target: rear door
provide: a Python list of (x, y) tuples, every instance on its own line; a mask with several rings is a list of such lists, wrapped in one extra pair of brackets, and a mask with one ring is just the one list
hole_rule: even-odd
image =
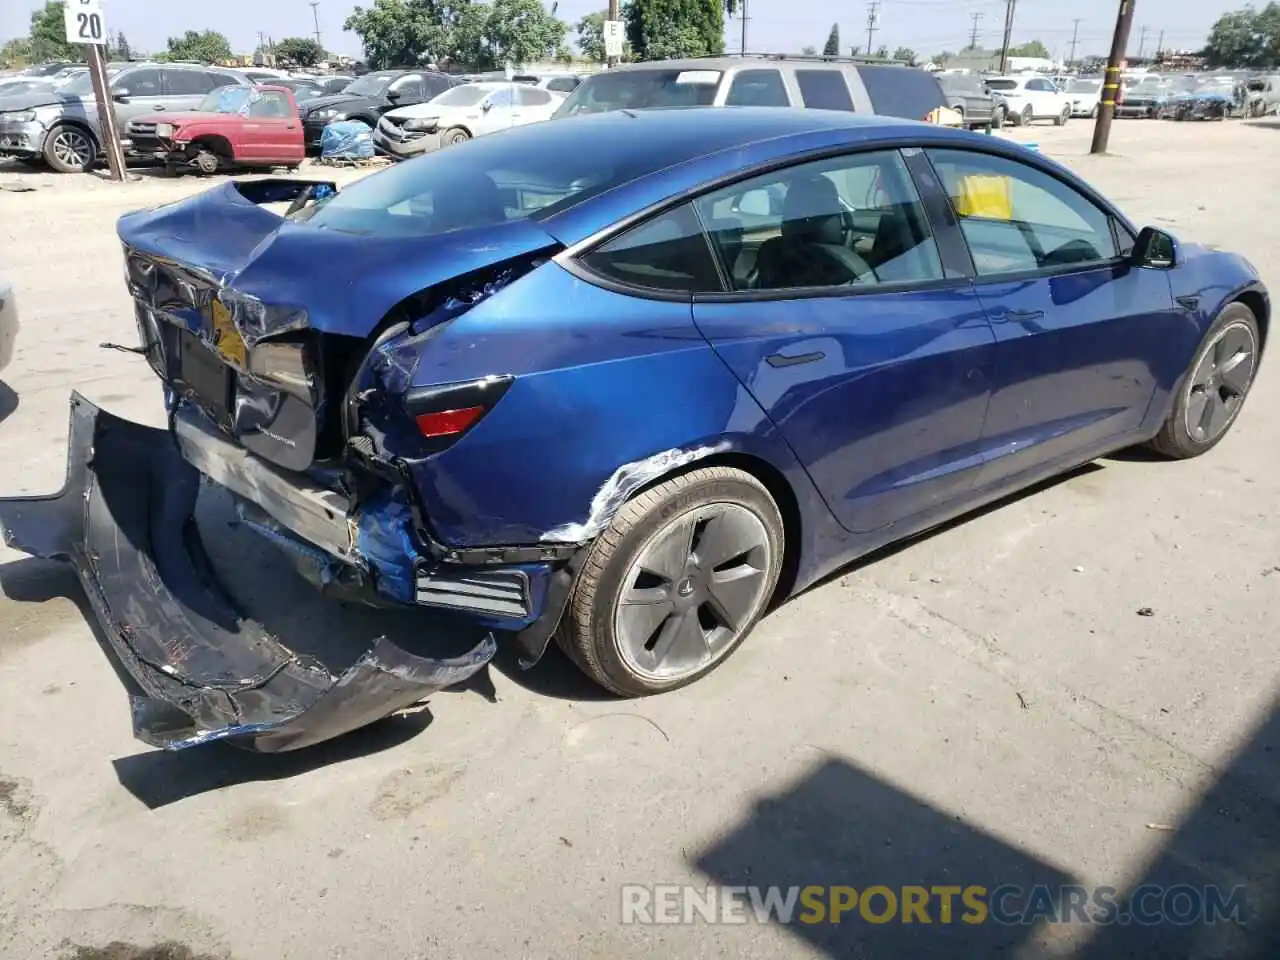
[(932, 74), (913, 68), (897, 66), (871, 66), (859, 65), (856, 71), (869, 97), (871, 110), (877, 115), (924, 121), (934, 110), (947, 106), (947, 100), (938, 81)]
[(1181, 372), (1167, 367), (1173, 357), (1188, 353), (1158, 348), (1187, 338), (1187, 322), (1175, 311), (1167, 272), (1131, 266), (1126, 257), (1134, 239), (1102, 208), (1073, 186), (1034, 165), (971, 150), (928, 150), (928, 154), (951, 203), (972, 256), (977, 294), (991, 320), (996, 338), (994, 389), (983, 441), (986, 463), (979, 483), (994, 484), (1053, 463), (1065, 464), (1134, 439), (1144, 421), (1158, 382), (1173, 382)]
[(475, 126), (474, 135), (479, 136), (510, 128), (513, 124), (516, 107), (515, 90), (511, 88), (502, 88), (491, 93), (483, 102), (477, 117), (470, 122)]
[[(791, 445), (842, 526), (859, 533), (908, 530), (932, 513), (969, 494), (981, 465), (979, 446), (989, 397), (994, 335), (963, 271), (954, 265), (954, 247), (938, 245), (908, 169), (909, 160), (896, 150), (849, 154), (793, 166), (740, 181), (694, 201), (700, 221), (707, 224), (731, 292), (695, 296), (694, 321)], [(753, 258), (743, 256), (743, 235), (756, 247)]]

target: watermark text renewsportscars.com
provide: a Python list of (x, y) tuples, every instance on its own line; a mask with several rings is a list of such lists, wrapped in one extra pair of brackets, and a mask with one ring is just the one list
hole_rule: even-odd
[(624, 885), (621, 891), (621, 921), (625, 924), (741, 924), (749, 922), (787, 924), (834, 924), (852, 922), (875, 924), (977, 924), (1026, 925), (1038, 923), (1127, 924), (1149, 925), (1170, 924), (1186, 926), (1245, 920), (1245, 887), (1143, 885), (1122, 894), (1116, 887), (981, 885), (829, 886), (732, 886), (672, 884)]

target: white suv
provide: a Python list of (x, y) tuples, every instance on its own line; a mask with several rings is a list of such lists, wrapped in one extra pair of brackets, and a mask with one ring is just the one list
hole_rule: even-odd
[(1071, 98), (1059, 90), (1050, 79), (1036, 75), (992, 76), (985, 80), (987, 88), (1003, 97), (1008, 104), (1008, 119), (1016, 125), (1026, 125), (1036, 120), (1051, 120), (1058, 126), (1065, 124), (1071, 116)]

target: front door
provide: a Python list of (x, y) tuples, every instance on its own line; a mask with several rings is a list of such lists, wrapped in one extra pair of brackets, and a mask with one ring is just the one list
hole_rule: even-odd
[(121, 130), (127, 129), (129, 121), (148, 114), (167, 111), (168, 105), (164, 94), (161, 70), (152, 68), (140, 68), (119, 76), (113, 84), (113, 95), (125, 94), (114, 103), (118, 125)]
[(1158, 383), (1176, 379), (1177, 371), (1157, 369), (1150, 345), (1185, 337), (1185, 322), (1175, 310), (1167, 273), (1131, 266), (1125, 255), (1133, 243), (1107, 212), (1070, 184), (1031, 164), (971, 151), (931, 149), (928, 153), (955, 210), (974, 263), (976, 291), (990, 318), (997, 339), (994, 389), (983, 441), (987, 463), (979, 484), (997, 483), (1020, 473), (1101, 453), (1109, 446), (1136, 439)]
[(295, 110), (287, 94), (279, 90), (260, 90), (251, 97), (244, 123), (245, 139), (245, 153), (241, 161), (263, 161), (275, 163), (295, 162), (299, 160), (297, 141), (300, 136)]
[(694, 298), (695, 323), (788, 441), (842, 526), (859, 533), (914, 527), (915, 521), (967, 496), (981, 466), (979, 446), (989, 396), (994, 335), (967, 278), (941, 255), (904, 159), (896, 150), (849, 154), (774, 171), (721, 189), (694, 202), (701, 222), (707, 225), (733, 293)]

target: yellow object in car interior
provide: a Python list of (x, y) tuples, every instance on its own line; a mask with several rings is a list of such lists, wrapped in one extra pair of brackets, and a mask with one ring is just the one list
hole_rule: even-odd
[(962, 217), (975, 217), (994, 220), (1009, 221), (1013, 219), (1011, 180), (1005, 176), (970, 174), (958, 178), (956, 195), (952, 198), (957, 214)]

